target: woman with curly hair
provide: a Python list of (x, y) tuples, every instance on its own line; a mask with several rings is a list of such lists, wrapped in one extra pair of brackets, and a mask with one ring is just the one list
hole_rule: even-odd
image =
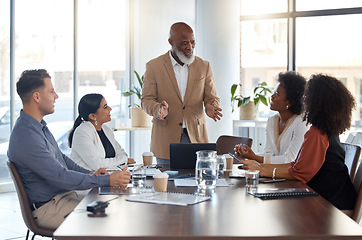
[(303, 142), (304, 135), (309, 128), (303, 120), (303, 118), (301, 114), (303, 109), (303, 98), (306, 82), (305, 78), (296, 72), (289, 71), (287, 72), (279, 73), (278, 78), (279, 85), (271, 97), (270, 109), (279, 112), (268, 119), (266, 129), (266, 144), (263, 152), (259, 155), (255, 154), (247, 145), (240, 144), (235, 146), (236, 152), (240, 157), (255, 160), (261, 163), (271, 163), (275, 164), (280, 163), (289, 163), (295, 159)]
[(261, 164), (255, 161), (246, 160), (242, 161), (245, 169), (255, 169), (260, 170), (260, 175), (270, 177), (277, 178), (296, 179), (305, 183), (327, 200), (335, 206), (349, 215), (354, 207), (356, 199), (356, 193), (349, 176), (348, 169), (344, 162), (344, 150), (339, 140), (339, 134), (350, 128), (351, 122), (352, 110), (355, 106), (355, 101), (352, 95), (342, 82), (333, 77), (327, 75), (320, 74), (316, 75), (312, 75), (307, 85), (305, 96), (305, 111), (304, 119), (312, 125), (306, 134), (298, 158), (294, 161), (288, 164)]

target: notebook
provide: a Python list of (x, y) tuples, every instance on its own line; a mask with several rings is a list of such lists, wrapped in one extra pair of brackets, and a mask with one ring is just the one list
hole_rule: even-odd
[(200, 150), (212, 150), (216, 151), (216, 143), (171, 143), (170, 146), (170, 168), (173, 169), (195, 169), (196, 162), (197, 156), (196, 157), (196, 152)]
[[(196, 187), (198, 186), (196, 181), (195, 178), (188, 178), (186, 179), (175, 179), (174, 181), (174, 185), (177, 187)], [(217, 179), (216, 187), (229, 187), (229, 183), (223, 178), (221, 179)]]
[(138, 195), (129, 196), (129, 197), (125, 199), (128, 201), (138, 202), (151, 203), (160, 204), (175, 205), (186, 206), (191, 204), (195, 204), (204, 201), (208, 200), (212, 197), (208, 196), (201, 196), (193, 194), (180, 193), (166, 192), (156, 192), (154, 193), (142, 193)]
[(255, 196), (264, 200), (270, 199), (287, 198), (293, 197), (314, 196), (318, 196), (318, 194), (317, 193), (312, 191), (307, 188), (260, 188), (255, 192), (251, 192), (250, 194)]

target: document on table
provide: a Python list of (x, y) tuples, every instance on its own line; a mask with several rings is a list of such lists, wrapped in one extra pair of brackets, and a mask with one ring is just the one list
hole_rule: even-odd
[[(192, 187), (197, 186), (197, 184), (195, 178), (188, 178), (186, 179), (175, 179), (174, 181), (174, 185), (177, 187), (185, 187), (183, 186)], [(217, 182), (216, 187), (228, 187), (229, 185), (229, 183), (224, 179), (218, 179)]]
[(232, 169), (234, 170), (230, 173), (229, 178), (245, 178), (245, 172), (247, 171), (239, 169), (236, 170)]
[(145, 173), (146, 171), (146, 176), (150, 177), (154, 177), (152, 176), (158, 173), (160, 173), (162, 172), (158, 169), (154, 168), (146, 168), (145, 171), (146, 169)]
[[(159, 169), (155, 168), (145, 168), (146, 176), (149, 177), (153, 177), (153, 175), (157, 173), (161, 173), (161, 171)], [(111, 172), (121, 170), (118, 168), (108, 168), (107, 171)], [(131, 172), (132, 174), (132, 170), (131, 169), (127, 169)], [(135, 165), (138, 166), (140, 165)]]
[(204, 201), (208, 200), (212, 197), (208, 196), (201, 196), (194, 194), (181, 193), (165, 192), (156, 192), (154, 193), (142, 193), (138, 195), (132, 195), (125, 199), (128, 201), (140, 202), (149, 203), (162, 204), (173, 205), (188, 206), (186, 205), (195, 204)]

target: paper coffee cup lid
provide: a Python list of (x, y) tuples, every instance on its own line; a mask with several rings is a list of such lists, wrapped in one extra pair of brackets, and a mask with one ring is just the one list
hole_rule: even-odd
[(153, 175), (153, 178), (167, 178), (170, 176), (166, 173), (157, 173)]
[(151, 152), (145, 152), (141, 155), (146, 156), (153, 156), (153, 153)]

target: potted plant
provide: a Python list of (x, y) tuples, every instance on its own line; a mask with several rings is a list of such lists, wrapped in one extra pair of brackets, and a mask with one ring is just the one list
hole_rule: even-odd
[(235, 94), (237, 88), (243, 86), (240, 84), (233, 84), (231, 87), (231, 100), (232, 112), (234, 112), (234, 105), (236, 101), (239, 108), (240, 106), (240, 119), (243, 120), (252, 120), (256, 118), (256, 113), (258, 109), (260, 102), (267, 106), (268, 106), (270, 102), (270, 98), (269, 94), (272, 94), (272, 88), (268, 87), (266, 82), (261, 82), (263, 83), (258, 83), (258, 84), (254, 89), (253, 93), (254, 97), (250, 96), (245, 97), (240, 94)]
[[(149, 127), (150, 125), (150, 118), (143, 110), (139, 104), (135, 103), (134, 103), (127, 106), (131, 108), (131, 113), (132, 127)], [(141, 100), (142, 90), (143, 85), (144, 75), (140, 76), (137, 72), (138, 71), (134, 71), (135, 74), (137, 78), (139, 85), (139, 87), (133, 85), (129, 90), (130, 91), (123, 92), (122, 95), (128, 97), (133, 95), (134, 94), (138, 97), (139, 101)]]

